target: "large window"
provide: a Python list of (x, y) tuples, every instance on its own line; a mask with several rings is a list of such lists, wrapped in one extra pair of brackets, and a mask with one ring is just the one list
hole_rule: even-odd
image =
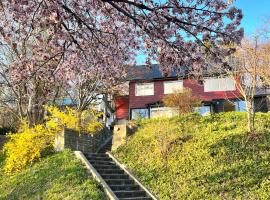
[(164, 94), (170, 94), (176, 91), (180, 91), (178, 90), (182, 91), (183, 89), (183, 81), (168, 81), (164, 82)]
[(144, 108), (142, 109), (132, 109), (131, 112), (131, 119), (138, 119), (145, 118), (149, 118), (149, 110)]
[(239, 100), (240, 101), (236, 101), (235, 104), (235, 111), (245, 112), (246, 110), (246, 105), (245, 101)]
[(198, 113), (203, 116), (209, 115), (211, 112), (211, 107), (209, 106), (200, 106), (202, 107), (197, 107), (195, 108), (195, 112)]
[(227, 100), (229, 101), (225, 100), (223, 103), (223, 110), (224, 112), (228, 112), (235, 111), (236, 107), (235, 108), (235, 103), (231, 101)]
[(171, 117), (177, 115), (178, 113), (177, 109), (166, 107), (153, 107), (151, 108), (150, 109), (150, 118), (165, 117)]
[(143, 96), (154, 95), (154, 83), (136, 83), (135, 88), (135, 96)]
[(235, 89), (235, 81), (233, 79), (229, 78), (213, 78), (211, 79), (206, 79), (204, 83), (204, 91), (206, 92), (223, 91), (234, 91)]

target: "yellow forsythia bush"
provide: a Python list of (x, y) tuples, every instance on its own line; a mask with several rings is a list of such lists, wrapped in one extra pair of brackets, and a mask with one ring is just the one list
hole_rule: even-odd
[(23, 169), (34, 161), (40, 158), (42, 154), (46, 152), (46, 150), (51, 150), (53, 146), (54, 136), (54, 131), (48, 128), (43, 125), (37, 125), (32, 128), (28, 127), (26, 122), (23, 122), (19, 129), (18, 133), (8, 135), (9, 140), (5, 145), (3, 149), (4, 153), (5, 153), (6, 157), (4, 168), (5, 172), (8, 173), (21, 171)]
[(28, 126), (26, 121), (22, 122), (20, 126), (19, 131), (15, 134), (8, 134), (9, 141), (5, 145), (3, 150), (6, 156), (6, 159), (4, 169), (6, 173), (16, 172), (20, 171), (30, 164), (37, 160), (48, 150), (52, 150), (55, 134), (60, 131), (65, 127), (73, 129), (90, 133), (94, 133), (103, 128), (103, 124), (96, 119), (101, 114), (96, 111), (92, 110), (87, 110), (82, 112), (78, 114), (77, 111), (67, 107), (64, 112), (56, 107), (51, 106), (47, 107), (49, 114), (46, 118), (46, 122), (43, 124), (36, 125), (30, 128)]
[(71, 109), (72, 108), (67, 107), (65, 112), (60, 110), (58, 107), (50, 106), (46, 107), (46, 108), (49, 114), (50, 115), (46, 116), (46, 126), (52, 129), (61, 130), (65, 127), (77, 130), (79, 129), (78, 124), (78, 119), (77, 121), (75, 110)]
[(83, 131), (89, 133), (94, 133), (102, 129), (103, 128), (103, 124), (96, 119), (102, 114), (100, 112), (90, 109), (80, 112), (71, 108), (67, 107), (66, 107), (65, 111), (60, 110), (58, 107), (48, 106), (47, 109), (50, 114), (46, 119), (47, 119), (46, 125), (51, 128), (61, 130), (65, 127), (79, 131)]

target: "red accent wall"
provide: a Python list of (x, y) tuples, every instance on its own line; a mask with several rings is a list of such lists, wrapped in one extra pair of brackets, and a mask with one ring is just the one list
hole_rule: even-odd
[(130, 82), (130, 91), (129, 89), (130, 98), (129, 102), (130, 104), (130, 108), (142, 108), (147, 107), (147, 104), (155, 103), (156, 102), (161, 101), (164, 95), (164, 93), (163, 80), (157, 80), (159, 81), (154, 81), (154, 95), (144, 96), (135, 96), (135, 82)]
[[(135, 83), (137, 82), (130, 82), (130, 88), (129, 93), (130, 91), (129, 106), (131, 108), (143, 108), (147, 107), (147, 104), (150, 104), (155, 103), (161, 101), (164, 95), (164, 91), (163, 82), (167, 80), (156, 80), (158, 81), (153, 81), (154, 83), (154, 95), (146, 96), (135, 96)], [(185, 88), (186, 87), (191, 88), (193, 92), (195, 95), (199, 95), (202, 100), (206, 102), (221, 99), (233, 99), (240, 98), (241, 96), (240, 92), (235, 90), (235, 91), (214, 92), (204, 92), (204, 86), (200, 84), (198, 84), (196, 80), (186, 79), (185, 79), (183, 84)], [(170, 81), (172, 80), (168, 80), (166, 81)]]
[(117, 120), (126, 119), (130, 118), (129, 117), (129, 97), (127, 96), (119, 96), (115, 98), (116, 117)]

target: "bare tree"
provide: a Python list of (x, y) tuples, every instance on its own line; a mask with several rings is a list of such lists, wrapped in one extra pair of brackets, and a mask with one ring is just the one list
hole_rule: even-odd
[(260, 46), (260, 50), (257, 53), (260, 59), (259, 60), (260, 64), (260, 68), (258, 69), (260, 76), (263, 80), (264, 84), (269, 86), (270, 84), (270, 41), (264, 43)]
[(262, 26), (259, 30), (260, 31), (258, 31), (260, 35), (267, 39), (269, 39), (270, 37), (270, 16), (269, 16), (267, 17), (266, 17)]
[[(7, 35), (0, 32), (0, 77), (1, 83), (0, 106), (4, 109), (9, 110), (19, 120), (26, 119), (30, 126), (44, 122), (43, 121), (45, 112), (44, 105), (54, 102), (56, 98), (58, 98), (60, 94), (61, 84), (55, 80), (54, 72), (56, 71), (63, 54), (65, 50), (57, 52), (60, 54), (51, 54), (49, 44), (45, 43), (48, 38), (45, 33), (39, 32), (38, 33), (30, 32), (27, 37), (23, 37), (17, 40), (16, 43), (11, 42)], [(44, 60), (40, 57), (39, 52), (41, 50), (48, 53), (48, 56)], [(32, 38), (32, 34), (39, 34), (43, 38), (39, 41)], [(35, 60), (35, 63), (31, 62), (31, 60)], [(21, 62), (21, 64), (17, 63)]]
[(199, 97), (192, 94), (192, 90), (188, 88), (184, 88), (182, 92), (182, 90), (176, 90), (174, 93), (166, 95), (163, 99), (165, 106), (175, 108), (177, 109), (179, 115), (188, 113), (193, 112), (195, 107), (197, 107), (201, 105), (201, 101)]
[(270, 67), (269, 63), (270, 59), (269, 44), (264, 43), (260, 43), (258, 37), (254, 37), (254, 39), (247, 39), (242, 42), (241, 46), (237, 46), (234, 54), (228, 58), (230, 65), (226, 68), (220, 66), (216, 66), (214, 70), (218, 71), (219, 74), (230, 78), (234, 80), (237, 89), (240, 93), (242, 97), (245, 102), (247, 115), (247, 129), (248, 133), (254, 133), (255, 108), (254, 101), (255, 97), (259, 90), (266, 87), (269, 80), (268, 76)]

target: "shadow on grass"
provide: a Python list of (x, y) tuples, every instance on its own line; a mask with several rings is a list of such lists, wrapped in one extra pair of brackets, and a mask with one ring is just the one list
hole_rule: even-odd
[(4, 158), (5, 159), (3, 154), (0, 149), (0, 168), (1, 168), (4, 162)]
[(266, 133), (260, 135), (252, 140), (247, 141), (247, 135), (232, 135), (224, 138), (216, 143), (210, 147), (210, 154), (215, 160), (217, 168), (213, 172), (203, 176), (197, 177), (196, 180), (204, 184), (208, 185), (209, 189), (208, 192), (213, 194), (214, 193), (220, 195), (225, 194), (229, 194), (229, 196), (236, 196), (240, 195), (244, 197), (249, 195), (249, 191), (256, 190), (261, 187), (261, 183), (266, 180), (270, 177), (270, 168), (269, 164), (270, 158), (270, 133)]
[[(71, 159), (71, 152), (65, 152), (63, 153), (50, 156), (37, 163), (33, 166), (22, 172), (11, 176), (6, 176), (6, 181), (0, 181), (2, 189), (0, 187), (0, 199), (43, 199), (43, 197), (48, 195), (48, 190), (51, 196), (58, 195), (59, 199), (65, 199), (65, 197), (69, 196), (68, 190), (72, 190), (70, 192), (76, 193), (76, 188), (79, 190), (78, 193), (83, 193), (82, 196), (86, 197), (89, 192), (89, 187), (84, 184), (89, 182), (89, 180), (84, 168), (80, 165), (79, 165), (77, 160)], [(90, 183), (90, 186), (94, 186), (92, 189), (97, 185)]]

